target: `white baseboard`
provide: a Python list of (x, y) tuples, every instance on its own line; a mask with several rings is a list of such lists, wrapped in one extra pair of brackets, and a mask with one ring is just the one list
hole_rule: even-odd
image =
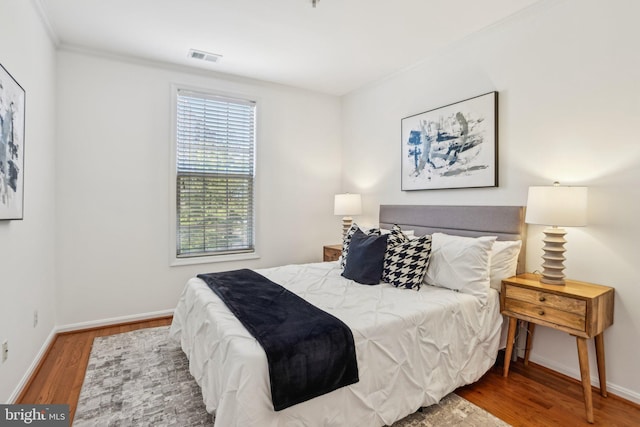
[[(530, 361), (580, 381), (580, 371), (574, 367), (568, 367), (548, 358), (538, 356), (531, 354)], [(640, 393), (628, 389), (612, 383), (608, 381), (607, 384), (607, 391), (617, 396), (640, 405)], [(600, 387), (599, 377), (591, 375), (591, 384), (597, 387)]]
[(64, 325), (56, 327), (56, 332), (60, 333), (105, 326), (121, 323), (140, 321), (159, 317), (163, 317), (173, 315), (175, 309), (167, 309), (167, 310), (124, 316), (98, 320)]
[(42, 359), (46, 354), (49, 347), (55, 338), (57, 334), (55, 326), (50, 333), (41, 347), (38, 353), (16, 387), (13, 392), (9, 397), (8, 403), (15, 403), (17, 399), (21, 393), (23, 389), (34, 373), (39, 364)]
[(51, 343), (59, 333), (112, 325), (122, 323), (140, 321), (173, 315), (175, 309), (168, 309), (166, 310), (118, 317), (99, 320), (58, 326), (54, 327), (47, 338), (27, 371), (9, 398), (8, 403), (14, 403), (31, 377), (34, 373), (40, 362), (45, 355)]

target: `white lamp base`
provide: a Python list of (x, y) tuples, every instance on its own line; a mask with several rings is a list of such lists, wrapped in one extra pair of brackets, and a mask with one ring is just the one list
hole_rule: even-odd
[(351, 217), (346, 216), (342, 218), (343, 232), (343, 240), (346, 235), (349, 229), (350, 229), (353, 222), (353, 218)]
[(549, 227), (544, 230), (545, 238), (543, 239), (544, 243), (543, 250), (544, 251), (542, 268), (543, 268), (542, 276), (540, 282), (547, 284), (558, 285), (565, 285), (564, 265), (563, 264), (566, 258), (564, 256), (565, 250), (564, 245), (566, 242), (564, 236), (566, 232), (563, 228), (555, 227)]

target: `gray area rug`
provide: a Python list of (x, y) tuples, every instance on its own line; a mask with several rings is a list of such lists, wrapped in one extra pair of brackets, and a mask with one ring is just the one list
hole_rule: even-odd
[[(168, 339), (168, 327), (160, 327), (95, 338), (93, 345), (73, 424), (75, 426), (173, 426), (180, 427), (213, 425), (213, 417), (206, 412), (199, 387), (188, 371), (188, 361), (178, 344)], [(452, 393), (444, 398), (438, 405), (434, 405), (394, 423), (392, 427), (490, 426), (503, 427), (508, 425), (479, 407)]]

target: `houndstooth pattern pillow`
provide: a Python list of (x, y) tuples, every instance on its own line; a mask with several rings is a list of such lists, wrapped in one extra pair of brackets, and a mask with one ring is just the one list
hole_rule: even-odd
[[(340, 266), (343, 270), (346, 265), (346, 260), (349, 248), (352, 238), (356, 231), (360, 228), (356, 223), (352, 223), (351, 227), (349, 229), (343, 238), (342, 253), (340, 260)], [(380, 235), (381, 233), (379, 228), (373, 228), (366, 231), (362, 230), (365, 234), (370, 235)]]
[(394, 224), (391, 229), (388, 236), (387, 243), (387, 247), (392, 247), (397, 245), (403, 243), (410, 241), (409, 237), (403, 233), (400, 226), (396, 224)]
[(427, 269), (428, 264), (431, 251), (431, 236), (427, 235), (418, 238), (400, 243), (393, 246), (388, 245), (385, 255), (382, 280), (396, 287), (403, 287), (409, 289), (419, 289)]

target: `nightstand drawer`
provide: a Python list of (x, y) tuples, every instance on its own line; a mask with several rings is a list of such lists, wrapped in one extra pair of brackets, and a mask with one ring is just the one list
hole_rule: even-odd
[(505, 288), (506, 298), (518, 300), (547, 308), (551, 308), (579, 315), (584, 316), (586, 312), (586, 301), (578, 299), (550, 293), (508, 285)]
[(584, 312), (581, 314), (560, 310), (547, 305), (536, 304), (507, 297), (504, 301), (504, 311), (517, 313), (551, 324), (572, 329), (578, 331), (585, 332), (586, 326)]
[(323, 247), (323, 261), (325, 262), (332, 261), (336, 261), (340, 258), (342, 251), (342, 245), (327, 245)]

